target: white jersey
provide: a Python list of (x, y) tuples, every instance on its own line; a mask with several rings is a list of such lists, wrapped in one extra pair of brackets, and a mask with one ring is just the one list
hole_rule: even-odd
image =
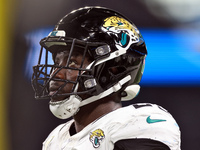
[(178, 126), (176, 122), (172, 116), (168, 112), (158, 105), (152, 104), (140, 103), (142, 104), (136, 104), (121, 108), (114, 111), (98, 119), (87, 126), (83, 130), (71, 136), (69, 130), (74, 121), (73, 119), (66, 123), (60, 125), (52, 131), (43, 144), (43, 150), (113, 150), (114, 144), (118, 141), (126, 139), (149, 139), (161, 142), (168, 146), (172, 150), (180, 150), (180, 131)]

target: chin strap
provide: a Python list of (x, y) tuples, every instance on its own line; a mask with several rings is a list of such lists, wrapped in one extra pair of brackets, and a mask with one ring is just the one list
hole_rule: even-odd
[(60, 119), (65, 119), (69, 118), (74, 115), (79, 111), (80, 104), (82, 99), (79, 96), (75, 95), (71, 95), (70, 97), (58, 103), (52, 103), (50, 102), (49, 106), (50, 110), (53, 114), (55, 116)]
[[(55, 102), (51, 102), (50, 100), (49, 107), (50, 111), (54, 114), (53, 115), (60, 119), (67, 119), (75, 115), (79, 110), (82, 99), (82, 98), (77, 95), (70, 95), (69, 97), (61, 101)], [(77, 84), (75, 88), (75, 91), (77, 91), (79, 84)]]
[[(83, 100), (77, 95), (72, 95), (68, 98), (62, 101), (56, 102), (50, 102), (49, 107), (51, 111), (56, 117), (61, 119), (65, 119), (69, 118), (73, 116), (78, 112), (80, 107), (88, 104), (98, 100), (107, 96), (111, 94), (120, 90), (124, 84), (131, 80), (131, 76), (129, 75), (128, 75), (112, 87), (101, 93), (99, 95), (93, 96), (84, 100)], [(125, 97), (122, 97), (122, 101), (132, 100), (135, 96), (139, 93), (140, 87), (139, 85), (130, 85), (125, 89), (126, 95)]]

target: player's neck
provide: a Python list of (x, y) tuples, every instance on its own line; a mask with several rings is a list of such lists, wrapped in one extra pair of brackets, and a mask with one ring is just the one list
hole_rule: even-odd
[(78, 132), (82, 130), (84, 128), (89, 124), (96, 120), (97, 119), (117, 109), (122, 107), (121, 104), (122, 103), (117, 103), (113, 101), (108, 97), (107, 99), (100, 100), (92, 103), (83, 107), (82, 106), (80, 110), (74, 117), (75, 122), (75, 126), (76, 132)]

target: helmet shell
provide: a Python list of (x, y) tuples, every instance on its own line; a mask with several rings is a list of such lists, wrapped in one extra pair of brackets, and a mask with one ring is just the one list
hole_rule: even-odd
[(112, 52), (122, 47), (130, 47), (134, 42), (134, 49), (138, 49), (135, 51), (144, 55), (147, 54), (145, 43), (142, 36), (136, 26), (127, 18), (121, 14), (113, 10), (106, 8), (102, 7), (98, 7), (92, 6), (94, 7), (84, 7), (73, 11), (62, 18), (56, 25), (54, 29), (54, 31), (64, 31), (65, 33), (65, 37), (75, 38), (86, 42), (104, 42), (108, 44), (111, 48)]

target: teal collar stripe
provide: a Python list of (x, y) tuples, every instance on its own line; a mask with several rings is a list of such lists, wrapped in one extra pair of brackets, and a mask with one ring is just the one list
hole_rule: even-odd
[(162, 122), (167, 120), (159, 119), (151, 119), (149, 115), (146, 120), (148, 124), (149, 122), (149, 124), (153, 123)]

